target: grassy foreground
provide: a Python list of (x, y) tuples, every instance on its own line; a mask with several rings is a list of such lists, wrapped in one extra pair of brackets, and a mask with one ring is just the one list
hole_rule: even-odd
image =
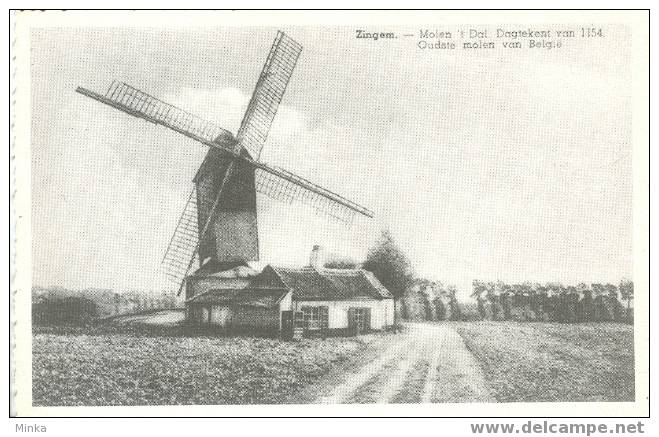
[[(114, 323), (97, 329), (39, 328), (33, 332), (33, 402), (35, 406), (96, 405), (153, 405), (283, 403), (313, 402), (319, 393), (318, 388), (327, 386), (329, 391), (346, 376), (359, 371), (365, 364), (386, 354), (395, 342), (417, 334), (411, 329), (395, 336), (375, 334), (349, 338), (306, 339), (300, 342), (254, 337), (187, 336), (186, 332), (170, 327), (157, 330)], [(512, 402), (634, 401), (633, 331), (631, 326), (619, 324), (565, 324), (532, 322), (443, 322), (452, 334), (441, 343), (434, 402), (474, 402), (473, 393), (467, 389), (476, 379), (467, 369), (471, 366), (478, 370), (478, 379), (487, 392), (487, 401)], [(431, 341), (408, 370), (404, 384), (391, 402), (419, 402), (429, 369)], [(377, 394), (412, 351), (404, 348), (402, 352), (392, 355), (379, 372), (360, 387), (346, 402), (372, 402), (370, 391)]]
[(33, 336), (33, 404), (39, 406), (89, 405), (139, 405), (283, 403), (302, 387), (326, 374), (332, 367), (368, 347), (370, 343), (381, 341), (376, 337), (310, 339), (296, 343), (271, 339), (248, 337), (161, 337), (156, 336), (59, 334), (37, 333)]
[(497, 322), (481, 322), (462, 322), (451, 324), (462, 336), (468, 348), (479, 361), (493, 395), (499, 402), (580, 401), (634, 401), (634, 370), (633, 327), (628, 325), (608, 323), (578, 324)]

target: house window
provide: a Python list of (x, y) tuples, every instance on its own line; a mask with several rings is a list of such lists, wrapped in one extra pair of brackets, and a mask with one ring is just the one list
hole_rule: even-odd
[(348, 310), (349, 322), (349, 327), (358, 332), (363, 332), (369, 330), (371, 327), (371, 319), (370, 308), (356, 307), (358, 308), (351, 308)]
[(301, 310), (303, 314), (304, 325), (305, 329), (310, 330), (328, 329), (328, 306), (302, 306)]

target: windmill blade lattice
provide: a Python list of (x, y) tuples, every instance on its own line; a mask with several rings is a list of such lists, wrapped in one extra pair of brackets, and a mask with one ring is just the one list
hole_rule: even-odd
[(113, 80), (104, 96), (81, 87), (76, 88), (78, 92), (120, 110), (153, 123), (162, 125), (198, 141), (212, 142), (222, 135), (231, 135), (229, 131), (215, 124), (185, 110), (165, 102), (125, 83)]
[[(370, 217), (373, 213), (361, 206), (337, 194), (323, 188), (293, 173), (277, 167), (278, 171), (286, 175), (287, 179), (260, 169), (255, 171), (255, 185), (256, 191), (273, 199), (286, 203), (297, 202), (312, 207), (318, 215), (338, 221), (347, 225), (351, 225), (358, 214)], [(332, 198), (341, 198), (342, 204)], [(352, 208), (343, 204), (343, 203), (353, 204)], [(313, 190), (304, 187), (311, 186)]]
[(188, 272), (190, 265), (190, 261), (196, 254), (198, 244), (197, 201), (196, 187), (193, 187), (184, 209), (180, 217), (176, 228), (171, 238), (162, 260), (161, 268), (167, 279), (173, 284), (180, 285)]
[(301, 45), (283, 33), (279, 31), (275, 39), (258, 80), (247, 109), (236, 137), (240, 145), (248, 151), (253, 159), (258, 160), (262, 149), (279, 106), (302, 49)]

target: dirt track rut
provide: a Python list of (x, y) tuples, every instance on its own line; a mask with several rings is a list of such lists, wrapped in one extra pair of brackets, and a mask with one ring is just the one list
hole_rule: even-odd
[(450, 326), (439, 324), (409, 323), (403, 333), (393, 337), (394, 339), (377, 357), (355, 370), (346, 374), (334, 384), (327, 384), (315, 402), (332, 404), (353, 403), (408, 403), (465, 402), (487, 402), (492, 400), (481, 371), (476, 360), (466, 348), (462, 339)]

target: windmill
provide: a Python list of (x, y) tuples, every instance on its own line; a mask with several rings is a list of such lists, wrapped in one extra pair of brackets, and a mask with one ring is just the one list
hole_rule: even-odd
[(185, 278), (197, 259), (201, 265), (214, 264), (218, 270), (228, 269), (237, 264), (259, 259), (256, 200), (256, 192), (286, 203), (298, 202), (310, 206), (319, 214), (350, 225), (356, 216), (373, 217), (373, 213), (366, 208), (284, 169), (268, 165), (260, 161), (260, 154), (302, 49), (301, 45), (279, 30), (272, 45), (236, 135), (217, 125), (161, 100), (122, 82), (113, 81), (104, 95), (79, 87), (77, 92), (136, 117), (171, 129), (209, 147), (207, 154), (194, 179), (194, 184), (161, 263), (167, 278), (178, 286), (179, 296), (185, 283)]

